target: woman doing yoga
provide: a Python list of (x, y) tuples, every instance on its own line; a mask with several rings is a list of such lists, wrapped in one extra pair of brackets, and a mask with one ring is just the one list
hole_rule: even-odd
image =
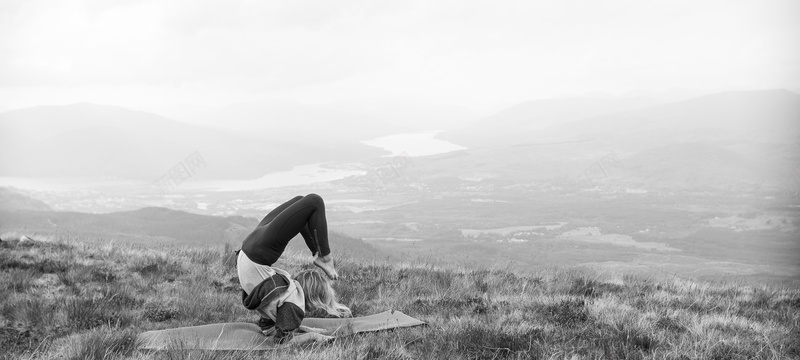
[(337, 317), (347, 317), (351, 315), (350, 309), (339, 303), (329, 281), (315, 270), (305, 270), (293, 277), (287, 272), (272, 266), (281, 256), (290, 240), (299, 233), (315, 257), (313, 263), (332, 279), (338, 278), (330, 252), (324, 202), (320, 195), (310, 194), (306, 196), (298, 196), (282, 204), (270, 212), (244, 241), (237, 257), (237, 270), (242, 291), (242, 301), (246, 308), (257, 312), (262, 316), (259, 325), (267, 336), (272, 334), (277, 343), (282, 343), (290, 339), (294, 330), (298, 329), (307, 312), (318, 312)]

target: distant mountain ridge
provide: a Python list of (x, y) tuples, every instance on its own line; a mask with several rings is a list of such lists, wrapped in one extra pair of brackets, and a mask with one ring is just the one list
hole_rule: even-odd
[[(457, 138), (469, 143), (466, 150), (416, 159), (413, 171), (423, 178), (471, 176), (476, 173), (518, 181), (534, 179), (580, 178), (585, 170), (605, 156), (612, 153), (638, 171), (628, 173), (626, 179), (640, 183), (683, 186), (691, 182), (680, 179), (705, 179), (710, 186), (729, 188), (731, 182), (765, 184), (784, 188), (791, 184), (793, 170), (800, 166), (800, 94), (785, 90), (723, 92), (670, 103), (657, 103), (645, 98), (623, 100), (603, 99), (562, 99), (522, 103), (458, 129), (442, 133), (438, 136), (464, 146)], [(0, 176), (47, 176), (92, 175), (154, 180), (192, 153), (198, 152), (209, 166), (198, 171), (197, 177), (211, 179), (250, 178), (308, 163), (374, 161), (387, 152), (350, 140), (357, 137), (330, 132), (330, 142), (309, 139), (283, 142), (180, 123), (154, 115), (121, 108), (82, 104), (62, 107), (43, 107), (0, 114)]]
[(198, 124), (213, 125), (223, 121), (227, 128), (250, 132), (255, 136), (270, 139), (301, 134), (306, 139), (324, 143), (329, 141), (334, 133), (339, 140), (360, 141), (400, 133), (450, 129), (475, 116), (470, 110), (456, 106), (440, 105), (419, 101), (396, 99), (373, 99), (356, 103), (339, 103), (320, 105), (299, 103), (287, 100), (272, 99), (253, 102), (240, 102), (185, 118), (189, 122)]
[(800, 95), (786, 90), (769, 90), (767, 91), (739, 91), (714, 94), (677, 102), (657, 105), (641, 109), (621, 112), (583, 119), (552, 127), (542, 131), (540, 136), (572, 136), (576, 138), (590, 136), (598, 138), (605, 138), (607, 142), (638, 142), (642, 146), (652, 146), (654, 140), (660, 143), (674, 141), (699, 141), (740, 139), (745, 140), (775, 142), (795, 142), (800, 139)]
[(356, 142), (401, 131), (402, 127), (387, 122), (375, 117), (331, 109), (323, 106), (296, 103), (287, 101), (274, 101), (270, 102), (247, 102), (235, 103), (190, 120), (194, 123), (220, 127), (222, 123), (226, 129), (248, 134), (252, 137), (272, 141), (291, 138), (307, 143), (330, 144), (339, 143), (343, 141)]
[(109, 176), (130, 179), (155, 180), (192, 153), (200, 153), (207, 166), (195, 176), (217, 179), (255, 178), (274, 171), (288, 170), (297, 165), (334, 161), (352, 161), (371, 154), (380, 155), (383, 151), (355, 142), (330, 142), (325, 144), (302, 140), (302, 138), (266, 141), (255, 137), (178, 122), (153, 114), (119, 107), (89, 104), (76, 104), (63, 106), (45, 106), (0, 113), (0, 176), (45, 177), (74, 177)]
[[(19, 209), (12, 211), (0, 208), (0, 234), (18, 234), (36, 238), (41, 236), (68, 239), (77, 238), (93, 242), (134, 244), (152, 248), (160, 246), (228, 246), (231, 251), (239, 249), (243, 240), (249, 235), (258, 223), (258, 219), (239, 216), (217, 216), (203, 215), (160, 207), (148, 207), (136, 210), (99, 214), (46, 210), (35, 211)], [(364, 260), (387, 259), (387, 255), (360, 239), (336, 232), (329, 232), (329, 238), (337, 254), (354, 257)], [(301, 254), (310, 254), (303, 240), (298, 236), (286, 247)]]
[(660, 103), (655, 100), (646, 98), (609, 99), (579, 98), (563, 98), (528, 101), (514, 105), (486, 118), (474, 121), (459, 129), (448, 131), (437, 137), (468, 147), (485, 147), (504, 146), (522, 141), (526, 138), (535, 137), (538, 130), (552, 126), (591, 117), (628, 110), (644, 108)]
[[(537, 126), (531, 131), (524, 122), (511, 131), (489, 120), (473, 124), (469, 131), (473, 134), (485, 134), (477, 147), (468, 149), (457, 156), (444, 155), (418, 161), (415, 171), (420, 176), (448, 173), (452, 176), (480, 173), (522, 181), (562, 178), (600, 180), (609, 175), (607, 171), (586, 175), (603, 157), (613, 154), (626, 167), (618, 169), (609, 181), (667, 188), (688, 188), (700, 186), (721, 189), (765, 188), (791, 190), (794, 185), (793, 170), (800, 167), (800, 94), (785, 90), (737, 91), (713, 94), (685, 100), (589, 117), (547, 126)], [(564, 116), (575, 114), (571, 109), (561, 107), (558, 113)], [(499, 127), (501, 136), (496, 138), (491, 135)]]
[[(784, 138), (797, 133), (800, 128), (800, 94), (786, 90), (766, 90), (762, 91), (735, 91), (712, 94), (675, 102), (663, 103), (647, 98), (617, 99), (573, 98), (540, 100), (521, 103), (508, 108), (482, 120), (473, 122), (458, 130), (443, 133), (438, 137), (469, 147), (499, 147), (530, 143), (545, 142), (549, 139), (560, 139), (566, 141), (586, 140), (610, 135), (614, 137), (621, 136), (645, 135), (644, 132), (657, 131), (665, 138), (673, 135), (675, 131), (684, 133), (706, 129), (759, 136), (769, 134)], [(700, 134), (699, 139), (704, 140), (707, 134)]]
[[(216, 216), (199, 214), (162, 207), (146, 207), (135, 210), (96, 214), (70, 211), (56, 211), (41, 201), (7, 188), (0, 187), (0, 234), (18, 234), (36, 237), (41, 235), (50, 236), (61, 234), (67, 238), (79, 236), (87, 240), (115, 241), (152, 247), (159, 245), (183, 245), (188, 246), (229, 244), (232, 250), (237, 249), (258, 223), (258, 219), (241, 216)], [(368, 258), (385, 257), (382, 253), (359, 239), (333, 232), (328, 235), (334, 238), (336, 249), (344, 254), (363, 256)], [(304, 253), (308, 251), (303, 240), (291, 241), (288, 248)]]
[(3, 222), (0, 226), (1, 231), (18, 231), (22, 229), (30, 233), (52, 233), (57, 232), (75, 234), (83, 234), (90, 238), (99, 238), (110, 240), (115, 238), (125, 242), (153, 245), (160, 243), (190, 245), (231, 243), (238, 244), (252, 229), (257, 224), (256, 220), (237, 216), (224, 218), (197, 214), (163, 208), (145, 208), (140, 210), (102, 214), (55, 211), (0, 211)]
[(34, 199), (26, 195), (4, 187), (0, 187), (0, 210), (11, 211), (18, 211), (22, 210), (29, 211), (52, 211), (52, 208), (41, 200)]

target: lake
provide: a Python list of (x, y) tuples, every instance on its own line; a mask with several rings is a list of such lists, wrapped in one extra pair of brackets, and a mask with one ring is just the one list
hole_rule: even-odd
[(192, 182), (188, 181), (178, 187), (182, 190), (238, 191), (251, 190), (289, 186), (304, 185), (337, 180), (351, 176), (364, 175), (366, 172), (362, 170), (344, 169), (325, 167), (320, 164), (308, 164), (306, 165), (295, 166), (292, 170), (270, 173), (256, 179), (240, 180), (205, 180)]
[[(332, 181), (351, 176), (364, 175), (365, 171), (346, 168), (335, 168), (324, 166), (320, 164), (308, 164), (297, 166), (290, 170), (266, 174), (256, 179), (238, 180), (234, 179), (202, 180), (190, 178), (171, 189), (170, 192), (232, 191), (242, 191), (289, 186), (302, 185)], [(0, 177), (0, 186), (7, 186), (30, 190), (63, 192), (83, 190), (117, 192), (130, 194), (143, 191), (154, 192), (159, 192), (152, 182), (137, 180), (131, 180), (112, 178), (40, 178)]]
[[(241, 191), (328, 182), (352, 176), (363, 175), (367, 172), (349, 167), (336, 168), (319, 164), (306, 164), (297, 166), (290, 170), (266, 174), (256, 179), (240, 180), (230, 179), (208, 180), (189, 179), (172, 189), (173, 192), (194, 191)], [(151, 182), (113, 178), (51, 178), (47, 179), (12, 177), (0, 177), (0, 186), (9, 186), (27, 189), (45, 191), (103, 190), (126, 192), (148, 190), (158, 191)], [(409, 156), (424, 156), (460, 150), (467, 148), (436, 138), (438, 131), (398, 134), (362, 141), (366, 145), (382, 148), (390, 152), (392, 157), (405, 153)]]

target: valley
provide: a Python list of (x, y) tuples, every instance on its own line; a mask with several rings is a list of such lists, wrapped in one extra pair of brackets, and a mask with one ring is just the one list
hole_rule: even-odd
[[(800, 220), (800, 196), (767, 193), (744, 196), (705, 191), (689, 192), (631, 191), (623, 186), (601, 183), (565, 182), (557, 184), (536, 182), (510, 184), (498, 179), (470, 180), (449, 179), (433, 181), (405, 176), (375, 187), (368, 174), (303, 186), (270, 188), (256, 191), (229, 191), (197, 192), (193, 190), (177, 190), (170, 194), (144, 193), (137, 195), (54, 192), (29, 192), (30, 196), (61, 206), (60, 210), (106, 213), (132, 208), (159, 206), (200, 215), (231, 216), (245, 219), (235, 234), (222, 237), (200, 236), (194, 238), (201, 245), (226, 242), (234, 246), (269, 209), (294, 195), (315, 192), (326, 198), (330, 230), (360, 239), (396, 261), (442, 262), (531, 273), (554, 267), (586, 267), (602, 273), (644, 273), (665, 277), (677, 276), (708, 280), (743, 280), (755, 283), (766, 281), (791, 286), (800, 285), (800, 244), (797, 237)], [(39, 225), (26, 227), (35, 232), (48, 232), (57, 230), (56, 221), (41, 221)], [(8, 216), (0, 231), (12, 229)], [(177, 243), (191, 245), (192, 241), (182, 240)]]
[[(587, 267), (598, 273), (649, 273), (656, 276), (775, 283), (794, 286), (800, 285), (800, 141), (800, 95), (784, 90), (719, 93), (672, 103), (656, 104), (642, 99), (625, 101), (574, 99), (532, 101), (443, 132), (379, 132), (363, 118), (365, 128), (345, 137), (310, 146), (273, 141), (278, 134), (267, 135), (217, 132), (119, 108), (80, 106), (46, 108), (0, 114), (0, 126), (26, 136), (44, 136), (34, 126), (46, 126), (55, 138), (66, 141), (71, 127), (57, 121), (61, 115), (88, 130), (110, 115), (119, 133), (161, 121), (187, 136), (187, 142), (178, 147), (173, 138), (164, 134), (144, 152), (138, 143), (114, 144), (137, 156), (107, 163), (86, 145), (108, 133), (89, 133), (81, 147), (52, 149), (64, 159), (49, 159), (71, 169), (90, 168), (105, 175), (65, 180), (71, 173), (40, 165), (28, 175), (22, 169), (38, 161), (9, 142), (2, 163), (20, 167), (5, 166), (0, 183), (48, 205), (30, 204), (25, 211), (6, 210), (0, 224), (0, 234), (91, 232), (96, 239), (205, 245), (228, 243), (234, 247), (271, 208), (298, 194), (318, 193), (325, 198), (331, 231), (359, 239), (353, 246), (372, 248), (397, 262), (452, 262), (473, 267), (512, 269), (516, 272), (534, 273), (552, 267)], [(172, 174), (170, 166), (184, 165), (199, 154), (191, 173)], [(179, 176), (169, 187), (157, 187), (161, 178)], [(169, 228), (173, 218), (181, 226), (191, 226), (193, 231)], [(132, 214), (139, 216), (130, 226), (121, 220)], [(29, 122), (34, 113), (44, 121)], [(31, 210), (49, 206), (53, 212)]]

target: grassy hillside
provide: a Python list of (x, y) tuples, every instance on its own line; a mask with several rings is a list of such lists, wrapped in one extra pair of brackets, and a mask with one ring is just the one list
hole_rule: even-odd
[[(411, 263), (390, 264), (379, 260), (363, 260), (361, 256), (337, 253), (341, 279), (334, 284), (344, 303), (350, 305), (357, 316), (395, 308), (425, 321), (430, 325), (336, 339), (332, 344), (289, 346), (268, 352), (198, 352), (177, 348), (159, 352), (143, 352), (136, 349), (136, 334), (148, 330), (222, 322), (258, 320), (240, 305), (231, 246), (149, 249), (133, 245), (99, 245), (86, 239), (56, 238), (50, 241), (0, 242), (0, 336), (0, 356), (5, 358), (130, 359), (240, 359), (271, 358), (294, 359), (527, 358), (714, 359), (778, 359), (800, 357), (800, 290), (743, 286), (737, 283), (717, 284), (691, 282), (675, 278), (604, 277), (567, 269), (554, 269), (523, 277), (509, 272), (445, 263), (435, 257)], [(275, 265), (294, 273), (309, 265), (310, 257), (292, 250)]]

